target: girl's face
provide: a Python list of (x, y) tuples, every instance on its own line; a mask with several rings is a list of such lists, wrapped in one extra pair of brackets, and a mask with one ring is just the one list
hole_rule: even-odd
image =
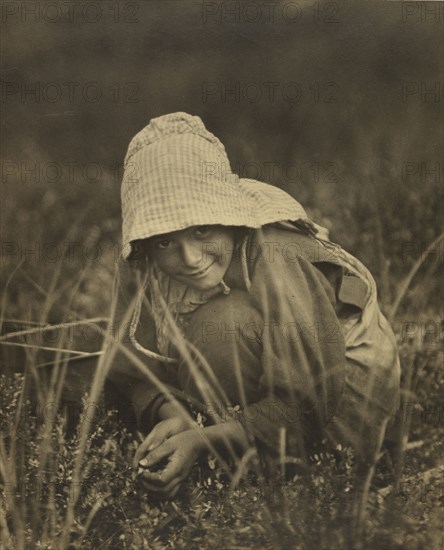
[(234, 230), (229, 227), (214, 225), (207, 225), (203, 226), (194, 226), (178, 231), (149, 238), (148, 249), (151, 258), (155, 260), (159, 269), (169, 276), (197, 290), (208, 290), (217, 286), (221, 281), (231, 261), (234, 247)]

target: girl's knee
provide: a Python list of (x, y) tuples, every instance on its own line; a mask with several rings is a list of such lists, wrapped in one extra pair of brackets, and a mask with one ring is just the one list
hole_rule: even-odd
[(218, 296), (202, 306), (195, 312), (185, 330), (186, 338), (199, 348), (210, 348), (214, 350), (214, 346), (235, 344), (239, 345), (246, 342), (256, 342), (261, 331), (261, 319), (259, 313), (252, 305), (247, 292), (235, 289), (229, 295)]
[(259, 337), (260, 327), (260, 318), (258, 312), (250, 305), (247, 292), (233, 290), (229, 296), (221, 296), (200, 307), (186, 328), (185, 335), (190, 344), (197, 349), (208, 365), (199, 369), (195, 365), (183, 364), (179, 371), (180, 383), (184, 391), (194, 395), (201, 384), (198, 378), (204, 376), (207, 384), (213, 385), (216, 394), (221, 388), (232, 404), (240, 404), (245, 397), (248, 402), (258, 398), (259, 381), (262, 373), (262, 348)]

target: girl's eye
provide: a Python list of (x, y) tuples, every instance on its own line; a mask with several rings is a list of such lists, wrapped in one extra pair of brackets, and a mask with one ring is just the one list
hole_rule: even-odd
[(172, 241), (171, 241), (167, 239), (163, 239), (158, 241), (155, 243), (156, 248), (163, 249), (164, 249), (168, 248), (171, 244)]
[(211, 226), (207, 225), (203, 225), (196, 228), (195, 233), (198, 237), (202, 237), (206, 236), (210, 233), (211, 229)]

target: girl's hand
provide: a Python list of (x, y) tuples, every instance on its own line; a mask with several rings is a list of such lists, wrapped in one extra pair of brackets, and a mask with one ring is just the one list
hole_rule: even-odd
[[(177, 493), (182, 483), (189, 475), (203, 448), (201, 435), (196, 430), (192, 429), (181, 433), (174, 435), (159, 446), (139, 462), (139, 466), (145, 469), (140, 477), (145, 488), (158, 496), (166, 498), (173, 498)], [(150, 471), (159, 467), (158, 471)]]
[(140, 460), (144, 458), (146, 454), (152, 451), (160, 445), (166, 440), (175, 435), (190, 429), (193, 423), (191, 419), (178, 416), (174, 416), (158, 423), (148, 435), (138, 448), (135, 454), (133, 463), (134, 467), (138, 467)]

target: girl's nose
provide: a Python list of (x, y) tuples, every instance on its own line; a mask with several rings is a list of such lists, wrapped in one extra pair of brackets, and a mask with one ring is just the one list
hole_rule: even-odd
[(181, 243), (181, 258), (184, 265), (188, 267), (195, 268), (202, 266), (202, 247), (200, 242), (194, 242), (186, 241)]

